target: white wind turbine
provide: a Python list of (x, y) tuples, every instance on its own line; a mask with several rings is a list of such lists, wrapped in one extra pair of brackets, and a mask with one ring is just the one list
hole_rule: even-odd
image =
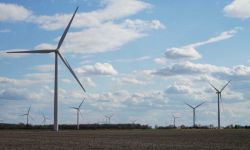
[(176, 126), (175, 127), (176, 120), (177, 118), (181, 118), (174, 115), (172, 115), (173, 119), (173, 124), (175, 128)]
[(196, 108), (200, 107), (201, 105), (205, 103), (206, 102), (203, 102), (198, 105), (194, 107), (187, 103), (185, 103), (186, 105), (190, 107), (193, 111), (193, 127), (197, 126), (196, 125), (195, 123), (196, 119)]
[(27, 113), (20, 115), (21, 116), (26, 116), (26, 125), (30, 124), (29, 123), (29, 119), (30, 117), (33, 121), (33, 119), (30, 115), (30, 112), (31, 106), (30, 106), (27, 112)]
[(42, 124), (45, 125), (46, 125), (46, 120), (47, 122), (48, 117), (46, 117), (43, 113), (42, 115), (43, 119)]
[[(77, 112), (77, 130), (79, 130), (79, 114), (81, 114), (80, 110), (81, 107), (84, 101), (83, 99), (82, 101), (78, 107), (70, 107), (76, 110)], [(82, 116), (83, 115), (81, 115), (81, 116)]]
[(109, 115), (105, 115), (106, 121), (106, 123), (110, 124), (110, 121), (113, 116), (113, 114)]
[(231, 81), (231, 80), (227, 82), (227, 84), (222, 87), (221, 90), (217, 90), (219, 89), (215, 88), (215, 86), (214, 86), (210, 83), (209, 83), (214, 89), (215, 90), (218, 97), (218, 129), (220, 129), (220, 101), (222, 104), (222, 93), (223, 91)]
[(43, 53), (41, 54), (50, 53), (54, 53), (55, 55), (55, 73), (54, 90), (54, 131), (58, 131), (59, 130), (58, 125), (58, 56), (60, 57), (62, 61), (66, 66), (69, 70), (73, 76), (79, 84), (83, 90), (85, 92), (86, 92), (84, 88), (79, 80), (71, 67), (68, 62), (62, 55), (59, 50), (61, 46), (62, 45), (68, 31), (76, 13), (78, 9), (78, 7), (77, 7), (66, 28), (63, 33), (63, 34), (60, 39), (56, 49), (47, 49), (39, 50), (21, 51), (16, 51), (6, 52), (9, 53)]

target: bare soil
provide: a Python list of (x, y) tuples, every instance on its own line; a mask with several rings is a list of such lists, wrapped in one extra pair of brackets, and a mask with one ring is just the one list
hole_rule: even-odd
[(186, 149), (193, 150), (203, 150), (201, 149), (209, 150), (250, 150), (250, 130), (238, 129), (239, 130), (228, 129), (220, 130), (192, 129), (178, 130), (172, 129), (174, 130), (92, 130), (70, 131), (61, 131), (57, 133), (52, 131), (24, 130), (4, 130), (0, 131), (0, 150), (86, 150), (103, 150), (101, 149), (110, 150), (108, 149), (117, 150), (169, 150), (182, 150)]

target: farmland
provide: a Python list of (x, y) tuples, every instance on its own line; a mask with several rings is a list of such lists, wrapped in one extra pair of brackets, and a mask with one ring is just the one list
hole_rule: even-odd
[(57, 133), (52, 131), (44, 130), (4, 130), (0, 131), (0, 150), (9, 150), (13, 149), (22, 150), (27, 149), (46, 150), (50, 149), (57, 150), (100, 149), (109, 149), (120, 150), (130, 149), (134, 150), (141, 149), (180, 149), (178, 150), (187, 149), (223, 149), (243, 149), (247, 150), (250, 149), (250, 130), (240, 129), (237, 130), (233, 129), (216, 130), (208, 129), (210, 130), (202, 129), (171, 129), (167, 130), (83, 130), (79, 131), (67, 130), (61, 131)]

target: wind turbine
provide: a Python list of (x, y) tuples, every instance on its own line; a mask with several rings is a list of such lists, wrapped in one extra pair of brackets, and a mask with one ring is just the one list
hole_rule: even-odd
[(106, 123), (107, 121), (108, 119), (108, 124), (110, 124), (110, 121), (113, 116), (113, 114), (109, 115), (105, 115), (106, 119)]
[(192, 108), (193, 112), (193, 127), (197, 126), (196, 125), (195, 123), (196, 119), (196, 111), (195, 113), (196, 108), (200, 107), (201, 105), (205, 103), (206, 102), (203, 102), (198, 105), (194, 107), (187, 103), (184, 103), (191, 108)]
[(173, 119), (173, 123), (174, 127), (176, 127), (175, 124), (177, 118), (181, 118), (174, 115), (172, 115)]
[(43, 119), (42, 124), (45, 125), (46, 123), (47, 118), (48, 119), (43, 113), (42, 115)]
[(136, 120), (133, 120), (131, 121), (133, 125), (134, 124), (138, 121)]
[(56, 49), (47, 49), (39, 50), (21, 51), (16, 51), (6, 52), (9, 53), (36, 53), (40, 54), (53, 53), (55, 54), (55, 73), (54, 90), (54, 131), (58, 131), (59, 130), (58, 127), (58, 56), (60, 57), (62, 61), (69, 70), (78, 83), (80, 85), (84, 92), (86, 92), (83, 86), (79, 80), (71, 67), (68, 62), (62, 55), (59, 50), (61, 46), (62, 45), (68, 31), (76, 13), (78, 9), (78, 7), (77, 7), (73, 15), (70, 20), (60, 39)]
[(82, 101), (78, 107), (70, 107), (76, 110), (77, 112), (77, 130), (79, 130), (79, 112), (81, 115), (80, 109), (84, 101), (83, 99)]
[(22, 115), (19, 116), (26, 116), (26, 125), (30, 124), (29, 123), (29, 116), (32, 120), (32, 116), (31, 118), (30, 113), (31, 106), (30, 106), (27, 112), (28, 113), (26, 113)]
[(223, 91), (231, 81), (231, 80), (227, 82), (228, 83), (224, 85), (221, 90), (217, 90), (219, 89), (215, 88), (215, 86), (214, 86), (210, 83), (209, 83), (214, 89), (215, 90), (218, 97), (218, 129), (220, 129), (220, 100), (222, 104), (222, 93)]

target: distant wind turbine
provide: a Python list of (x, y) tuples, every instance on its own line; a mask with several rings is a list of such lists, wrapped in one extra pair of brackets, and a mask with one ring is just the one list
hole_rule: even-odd
[(133, 120), (131, 121), (133, 125), (134, 124), (138, 121), (136, 120)]
[(85, 92), (86, 92), (83, 86), (79, 80), (71, 67), (68, 62), (62, 55), (59, 51), (60, 48), (63, 43), (64, 40), (72, 22), (76, 13), (78, 9), (78, 7), (77, 7), (66, 28), (63, 33), (63, 34), (60, 39), (56, 49), (47, 49), (39, 50), (21, 51), (16, 51), (6, 52), (9, 53), (43, 53), (41, 54), (50, 53), (55, 53), (55, 73), (54, 90), (54, 131), (58, 131), (59, 130), (58, 127), (58, 56), (60, 57), (63, 62), (69, 70), (73, 76), (79, 84), (83, 90)]
[[(79, 130), (79, 114), (81, 114), (80, 110), (81, 107), (84, 101), (83, 99), (82, 101), (78, 107), (70, 107), (76, 110), (77, 112), (77, 130)], [(81, 115), (81, 116), (82, 116), (83, 115)]]
[(173, 119), (173, 124), (175, 128), (176, 126), (175, 127), (176, 120), (177, 118), (181, 118), (174, 115), (172, 115)]
[(20, 115), (21, 116), (26, 116), (26, 125), (30, 124), (29, 123), (29, 119), (30, 117), (33, 121), (33, 119), (30, 115), (31, 106), (30, 106), (27, 112), (27, 113)]
[(113, 114), (109, 115), (105, 115), (106, 119), (106, 121), (109, 125), (111, 122), (110, 121), (113, 116)]
[(215, 86), (210, 83), (209, 83), (214, 89), (215, 90), (218, 97), (218, 129), (220, 129), (220, 101), (222, 104), (222, 93), (223, 91), (228, 85), (231, 81), (232, 80), (228, 81), (226, 85), (223, 86), (221, 90), (219, 90), (216, 88), (215, 87)]
[(186, 105), (190, 107), (193, 111), (193, 127), (197, 126), (196, 125), (195, 123), (196, 119), (196, 108), (200, 107), (201, 105), (205, 103), (206, 102), (203, 102), (198, 105), (194, 107), (187, 103), (185, 103)]
[(48, 119), (43, 113), (42, 115), (43, 119), (42, 124), (45, 125), (46, 125), (46, 120)]

